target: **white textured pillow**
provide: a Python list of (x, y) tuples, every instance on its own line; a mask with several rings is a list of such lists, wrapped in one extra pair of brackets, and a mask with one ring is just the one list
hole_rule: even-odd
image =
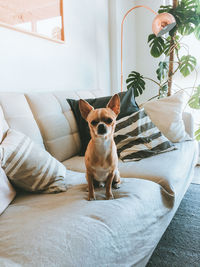
[(0, 215), (3, 212), (14, 198), (16, 194), (16, 192), (10, 183), (3, 169), (0, 166)]
[(4, 117), (3, 111), (1, 105), (0, 108), (0, 143), (2, 142), (3, 138), (4, 138), (7, 131), (8, 131), (9, 127)]
[(192, 138), (187, 134), (185, 130), (185, 126), (182, 118), (182, 114), (187, 103), (188, 99), (187, 95), (184, 91), (180, 91), (172, 96), (156, 100), (153, 100), (146, 103), (143, 105), (145, 111), (151, 119), (152, 121), (165, 136), (172, 142), (180, 142), (188, 140), (192, 140)]
[(65, 179), (66, 173), (66, 169), (63, 164), (58, 161), (53, 157), (45, 150), (35, 143), (28, 137), (20, 132), (10, 129), (9, 129), (5, 138), (0, 146), (0, 152), (2, 168), (3, 168), (6, 174), (13, 184), (27, 191), (33, 192), (54, 193), (59, 192), (66, 191), (66, 184)]

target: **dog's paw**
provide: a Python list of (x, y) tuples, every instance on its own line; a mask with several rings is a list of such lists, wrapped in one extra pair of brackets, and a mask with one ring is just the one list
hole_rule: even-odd
[(109, 200), (114, 199), (112, 192), (111, 194), (106, 194), (106, 200)]
[(88, 196), (88, 201), (92, 201), (96, 200), (96, 197), (94, 196)]
[(114, 189), (119, 189), (120, 187), (120, 183), (113, 183), (112, 186)]

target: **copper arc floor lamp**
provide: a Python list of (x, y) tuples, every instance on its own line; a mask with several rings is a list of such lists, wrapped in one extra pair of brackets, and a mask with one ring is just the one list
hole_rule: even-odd
[(175, 27), (176, 23), (174, 16), (169, 13), (164, 12), (159, 14), (149, 7), (144, 5), (137, 5), (127, 11), (123, 18), (121, 25), (121, 93), (123, 90), (123, 30), (124, 22), (128, 14), (134, 10), (135, 9), (142, 7), (147, 9), (156, 15), (152, 23), (152, 30), (154, 34), (158, 37), (162, 36), (163, 35), (168, 32)]

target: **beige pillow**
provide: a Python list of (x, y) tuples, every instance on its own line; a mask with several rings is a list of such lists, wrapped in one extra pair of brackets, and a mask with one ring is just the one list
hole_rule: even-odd
[(16, 192), (10, 183), (3, 169), (0, 166), (0, 214), (7, 208), (10, 203), (14, 198), (16, 194)]
[(153, 100), (146, 103), (143, 105), (145, 111), (151, 119), (152, 121), (165, 136), (172, 142), (180, 142), (188, 140), (192, 140), (192, 138), (186, 133), (185, 128), (185, 126), (182, 117), (183, 112), (187, 104), (188, 98), (185, 92), (181, 91), (171, 96), (156, 100)]
[(13, 184), (28, 191), (34, 192), (51, 193), (66, 191), (66, 187), (64, 179), (66, 175), (66, 170), (63, 164), (62, 164), (53, 157), (45, 150), (31, 140), (30, 138), (19, 132), (11, 129), (9, 129), (5, 138), (0, 146), (0, 154), (1, 158), (2, 166), (6, 174)]
[(4, 117), (3, 111), (1, 105), (0, 107), (0, 143), (1, 143), (6, 134), (7, 130), (8, 132), (9, 127)]

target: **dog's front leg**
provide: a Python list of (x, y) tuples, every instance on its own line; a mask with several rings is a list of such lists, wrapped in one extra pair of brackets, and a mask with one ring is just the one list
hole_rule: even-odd
[(112, 172), (110, 173), (109, 173), (106, 183), (106, 198), (107, 200), (112, 199), (113, 199), (113, 196), (111, 188), (112, 188), (112, 182), (114, 177), (114, 173)]
[(86, 176), (87, 174), (88, 189), (88, 200), (91, 201), (91, 200), (95, 200), (94, 186), (93, 181), (93, 176), (91, 174), (87, 172)]

